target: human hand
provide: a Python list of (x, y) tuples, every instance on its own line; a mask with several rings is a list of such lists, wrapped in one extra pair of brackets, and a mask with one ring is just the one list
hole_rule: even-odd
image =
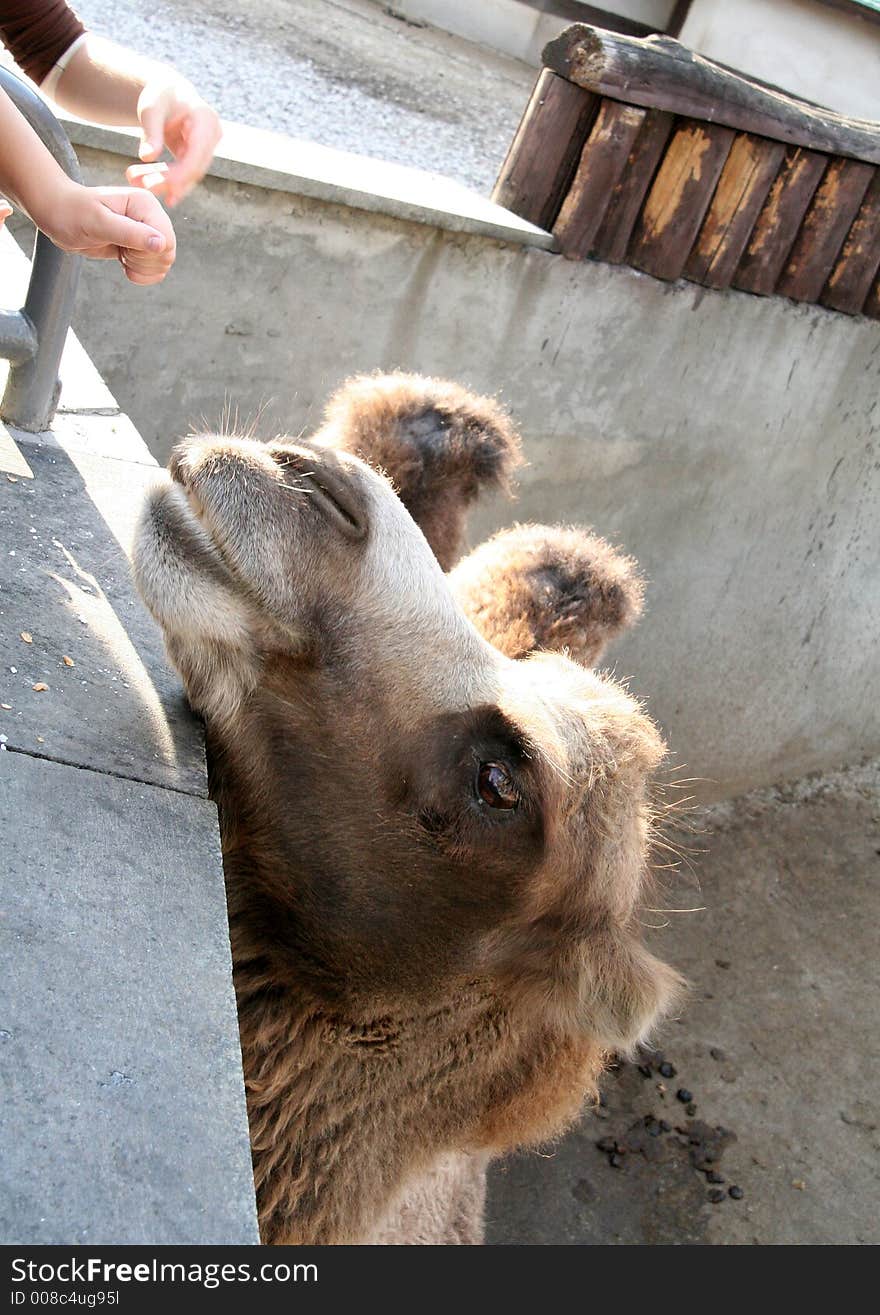
[[(174, 206), (201, 180), (208, 168), (221, 135), (220, 120), (215, 112), (183, 78), (155, 80), (146, 84), (138, 100), (138, 117), (143, 132), (139, 155), (144, 164), (130, 166), (125, 173), (130, 186), (141, 188), (162, 198), (168, 206)], [(165, 146), (175, 158), (171, 165), (155, 163)]]
[(47, 199), (44, 212), (31, 215), (34, 221), (61, 249), (97, 259), (119, 259), (128, 281), (145, 286), (161, 282), (174, 262), (176, 251), (176, 242), (173, 228), (160, 203), (149, 192), (121, 187), (86, 187), (65, 178), (59, 195)]

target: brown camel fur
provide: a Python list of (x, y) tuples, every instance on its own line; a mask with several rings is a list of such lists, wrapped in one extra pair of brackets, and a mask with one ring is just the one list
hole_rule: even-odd
[[(326, 424), (310, 442), (199, 436), (182, 441), (145, 511), (134, 550), (137, 582), (207, 730), (212, 791), (219, 808), (260, 1224), (266, 1242), (478, 1241), (483, 1166), (490, 1156), (552, 1137), (578, 1114), (610, 1051), (630, 1049), (677, 997), (679, 978), (644, 948), (638, 922), (652, 823), (647, 781), (665, 751), (659, 734), (632, 696), (586, 667), (641, 608), (641, 587), (633, 563), (584, 531), (524, 526), (496, 537), (444, 576), (459, 551), (466, 509), (483, 487), (504, 486), (520, 455), (517, 437), (499, 406), (443, 381), (395, 375), (353, 379), (329, 404)], [(424, 1220), (445, 1192), (444, 1220)]]

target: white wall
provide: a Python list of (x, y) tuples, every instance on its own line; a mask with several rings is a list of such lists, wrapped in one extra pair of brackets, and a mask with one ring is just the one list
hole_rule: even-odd
[(880, 119), (880, 25), (810, 0), (694, 0), (678, 39), (703, 54), (802, 97), (854, 117)]
[[(569, 25), (570, 21), (556, 15), (544, 13), (530, 5), (511, 0), (390, 0), (390, 8), (408, 18), (425, 22), (538, 67), (543, 46)], [(674, 6), (673, 0), (599, 0), (598, 7), (659, 29), (665, 28)], [(591, 21), (586, 12), (583, 21)], [(376, 0), (384, 5), (387, 0)]]

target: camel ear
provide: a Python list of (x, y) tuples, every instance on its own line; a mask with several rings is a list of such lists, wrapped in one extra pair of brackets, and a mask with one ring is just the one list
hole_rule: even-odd
[(494, 399), (477, 395), (450, 381), (401, 373), (358, 376), (348, 380), (327, 404), (324, 425), (312, 441), (351, 452), (386, 474), (445, 570), (450, 568), (460, 552), (467, 509), (483, 491), (497, 487), (508, 491), (512, 471), (521, 461), (519, 439), (508, 416)]
[(460, 562), (450, 576), (450, 583), (459, 604), (484, 637), (512, 659), (525, 657), (535, 650), (565, 650), (584, 666), (596, 665), (611, 640), (635, 622), (642, 612), (643, 584), (635, 562), (589, 531), (573, 528), (522, 525), (499, 533)]
[(631, 933), (624, 933), (594, 958), (594, 947), (589, 948), (582, 978), (583, 987), (582, 1006), (596, 1039), (603, 1048), (630, 1056), (638, 1045), (649, 1037), (654, 1027), (673, 1012), (683, 997), (686, 986), (685, 979), (672, 968), (655, 957)]

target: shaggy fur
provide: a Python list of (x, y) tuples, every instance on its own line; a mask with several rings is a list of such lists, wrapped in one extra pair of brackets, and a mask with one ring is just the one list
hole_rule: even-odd
[(219, 807), (261, 1232), (266, 1242), (477, 1241), (483, 1164), (490, 1156), (553, 1136), (577, 1115), (610, 1050), (631, 1049), (676, 998), (679, 977), (644, 949), (638, 917), (650, 835), (647, 781), (665, 749), (654, 726), (627, 692), (555, 650), (564, 647), (587, 660), (639, 612), (642, 592), (632, 563), (582, 531), (524, 527), (493, 540), (444, 577), (460, 548), (465, 507), (483, 487), (504, 484), (519, 448), (509, 422), (494, 404), (447, 383), (398, 375), (353, 380), (329, 405), (327, 423), (313, 443), (251, 441), (205, 436), (184, 441), (145, 510), (135, 549), (136, 581), (159, 621), (192, 703), (206, 718), (212, 791)]
[(643, 586), (634, 561), (616, 552), (603, 539), (579, 529), (525, 525), (500, 532), (469, 555), (452, 573), (449, 581), (459, 604), (487, 638), (507, 656), (520, 659), (539, 649), (564, 650), (585, 666), (594, 666), (612, 638), (637, 621), (642, 609)]
[(511, 474), (521, 462), (520, 442), (507, 415), (495, 400), (469, 393), (454, 383), (438, 379), (397, 373), (363, 376), (349, 381), (327, 404), (323, 429), (315, 436), (315, 442), (354, 453), (388, 476), (405, 506), (424, 533), (443, 569), (448, 571), (459, 555), (467, 511), (480, 493), (493, 488), (509, 491)]

